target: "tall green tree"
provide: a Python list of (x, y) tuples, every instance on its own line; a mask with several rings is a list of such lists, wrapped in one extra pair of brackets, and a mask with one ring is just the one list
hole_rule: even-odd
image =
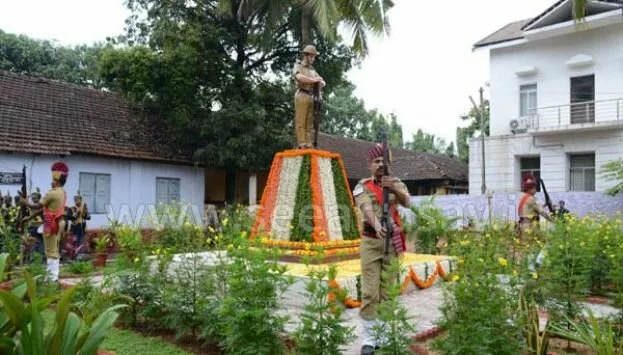
[(354, 95), (355, 86), (350, 83), (347, 83), (335, 89), (325, 100), (325, 105), (326, 111), (323, 117), (320, 129), (322, 132), (346, 137), (372, 141), (379, 141), (381, 130), (384, 126), (388, 133), (388, 141), (392, 146), (403, 147), (403, 139), (402, 126), (398, 123), (397, 116), (393, 113), (386, 117), (375, 110), (367, 110), (363, 101)]
[[(461, 118), (469, 123), (466, 127), (458, 127), (456, 137), (458, 153), (459, 159), (467, 163), (469, 158), (469, 147), (468, 140), (481, 131), (481, 121), (480, 116), (476, 108), (472, 107), (466, 115)], [(484, 108), (483, 111), (484, 122), (485, 136), (489, 136), (490, 124), (490, 105), (489, 100), (484, 100), (483, 103)]]
[(99, 55), (105, 44), (96, 44), (91, 46), (85, 45), (70, 47), (59, 45), (47, 40), (38, 40), (22, 35), (11, 34), (0, 30), (0, 69), (16, 73), (40, 76), (80, 85), (89, 86), (97, 88), (101, 88), (101, 81), (97, 78), (96, 67)]
[(425, 133), (423, 130), (419, 129), (416, 133), (412, 135), (412, 140), (406, 143), (405, 147), (415, 152), (432, 153), (443, 154), (448, 150), (448, 146), (443, 138), (437, 137), (433, 134)]
[(390, 27), (386, 14), (394, 5), (392, 0), (219, 0), (218, 6), (221, 12), (240, 19), (252, 19), (257, 23), (263, 24), (264, 31), (262, 35), (264, 43), (268, 43), (273, 36), (285, 27), (290, 26), (294, 37), (299, 44), (299, 49), (308, 44), (316, 44), (321, 38), (333, 44), (339, 42), (338, 27), (344, 26), (352, 38), (352, 43), (348, 45), (353, 48), (358, 55), (363, 56), (368, 55), (368, 34), (379, 35), (389, 32)]

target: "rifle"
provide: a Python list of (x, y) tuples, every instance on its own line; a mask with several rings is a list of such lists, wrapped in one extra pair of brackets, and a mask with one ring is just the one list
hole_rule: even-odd
[(548, 193), (546, 189), (545, 185), (543, 181), (540, 177), (538, 177), (539, 183), (541, 186), (542, 187), (546, 202), (546, 206), (547, 206), (550, 212), (550, 213), (554, 214), (555, 212), (552, 202)]
[(322, 100), (320, 90), (320, 84), (315, 82), (313, 93), (314, 111), (313, 115), (314, 115), (313, 121), (314, 135), (314, 140), (313, 145), (315, 149), (317, 147), (318, 133), (320, 124), (321, 116)]
[[(23, 219), (27, 217), (28, 211), (28, 207), (25, 205), (20, 205), (20, 210), (18, 218), (17, 231), (22, 234), (25, 230), (25, 228)], [(26, 173), (26, 167), (24, 164), (22, 171), (22, 180), (21, 189), (18, 193), (20, 196), (27, 199)]]
[[(389, 197), (390, 189), (384, 186), (383, 191), (383, 205), (382, 224), (386, 231), (384, 242), (383, 262), (386, 266), (390, 264), (390, 255), (389, 257), (390, 242), (393, 235), (393, 227), (389, 210), (390, 206), (389, 201)], [(383, 154), (383, 176), (389, 176), (389, 149), (387, 139), (387, 133), (383, 127), (381, 134), (382, 134)]]

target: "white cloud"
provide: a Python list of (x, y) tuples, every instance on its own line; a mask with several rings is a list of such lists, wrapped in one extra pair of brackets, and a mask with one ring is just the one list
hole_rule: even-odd
[[(555, 0), (533, 0), (511, 1), (506, 0), (436, 1), (395, 0), (396, 5), (388, 14), (392, 29), (389, 37), (380, 39), (371, 38), (370, 54), (360, 69), (354, 69), (349, 76), (358, 87), (356, 94), (364, 100), (368, 108), (376, 108), (385, 113), (395, 112), (403, 126), (406, 140), (419, 128), (450, 141), (454, 140), (457, 125), (463, 124), (458, 117), (470, 107), (469, 94), (478, 100), (478, 88), (488, 80), (488, 55), (487, 51), (472, 53), (472, 44), (509, 22), (535, 16), (552, 4)], [(129, 12), (124, 5), (125, 0), (30, 0), (8, 1), (3, 2), (0, 14), (0, 28), (6, 32), (22, 34), (41, 39), (56, 39), (60, 44), (69, 45), (102, 41), (107, 37), (121, 34)]]

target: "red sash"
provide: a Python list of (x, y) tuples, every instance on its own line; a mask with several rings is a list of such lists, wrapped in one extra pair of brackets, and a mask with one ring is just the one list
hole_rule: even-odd
[(525, 204), (530, 197), (530, 194), (527, 193), (526, 192), (520, 201), (518, 207), (518, 216), (520, 217), (524, 217), (521, 215), (522, 211), (522, 210)]
[(52, 235), (58, 233), (59, 229), (59, 224), (58, 222), (64, 211), (66, 203), (66, 193), (64, 196), (59, 208), (56, 212), (52, 212), (46, 207), (44, 207), (43, 212), (44, 218), (43, 225), (43, 235)]
[[(393, 219), (395, 224), (399, 228), (394, 228), (394, 233), (392, 237), (392, 240), (398, 256), (406, 250), (406, 239), (402, 227), (400, 215), (398, 211), (394, 206), (390, 204), (390, 209), (389, 211)], [(381, 186), (375, 184), (373, 180), (366, 181), (364, 184), (368, 189), (374, 193), (376, 197), (379, 204), (383, 205), (383, 190)]]

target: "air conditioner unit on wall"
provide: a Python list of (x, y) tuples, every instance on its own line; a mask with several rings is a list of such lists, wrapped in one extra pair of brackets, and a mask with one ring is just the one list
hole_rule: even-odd
[(518, 119), (514, 119), (510, 121), (509, 127), (512, 133), (521, 133), (526, 131), (529, 127), (529, 123), (528, 119), (524, 118), (520, 118)]

